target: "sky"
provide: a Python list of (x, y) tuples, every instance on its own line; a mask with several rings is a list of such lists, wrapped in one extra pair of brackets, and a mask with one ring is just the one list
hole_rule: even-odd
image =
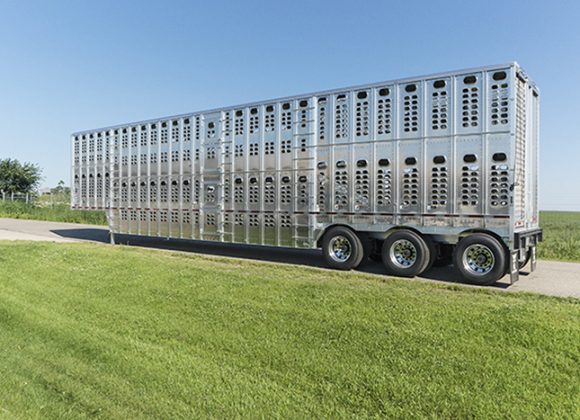
[(9, 157), (38, 164), (43, 170), (43, 186), (55, 186), (60, 179), (70, 182), (70, 134), (77, 131), (297, 94), (512, 61), (518, 61), (541, 89), (540, 209), (548, 210), (580, 210), (580, 1), (362, 1), (250, 1), (114, 1), (54, 0), (50, 1), (0, 0), (0, 159)]

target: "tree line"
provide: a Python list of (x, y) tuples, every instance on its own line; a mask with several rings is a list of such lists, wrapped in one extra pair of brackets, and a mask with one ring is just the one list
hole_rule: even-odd
[(15, 159), (5, 158), (7, 159), (0, 159), (0, 192), (9, 193), (33, 193), (39, 186), (40, 182), (42, 179), (42, 170), (38, 165), (26, 162), (22, 163)]

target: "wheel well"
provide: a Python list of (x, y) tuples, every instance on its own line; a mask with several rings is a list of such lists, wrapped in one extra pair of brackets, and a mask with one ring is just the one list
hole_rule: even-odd
[(334, 228), (337, 227), (343, 227), (350, 230), (360, 238), (364, 238), (365, 237), (367, 233), (362, 231), (358, 231), (354, 229), (350, 226), (345, 224), (339, 224), (333, 224), (326, 227), (322, 232), (318, 238), (316, 242), (317, 248), (321, 248), (322, 246), (322, 241), (324, 237), (329, 230)]
[(462, 239), (470, 235), (475, 233), (479, 233), (486, 234), (494, 238), (499, 242), (506, 252), (508, 254), (509, 254), (509, 250), (503, 238), (494, 232), (488, 230), (480, 229), (471, 229), (461, 232), (458, 236), (458, 242)]
[(354, 229), (350, 226), (345, 224), (334, 224), (326, 227), (317, 240), (316, 244), (319, 249), (322, 245), (322, 240), (325, 234), (331, 229), (335, 227), (344, 227), (349, 229), (359, 236), (362, 239), (366, 238), (374, 240), (383, 240), (393, 233), (397, 231), (404, 230), (409, 230), (423, 237), (430, 237), (430, 235), (426, 235), (415, 228), (408, 226), (396, 226), (384, 232), (360, 231)]

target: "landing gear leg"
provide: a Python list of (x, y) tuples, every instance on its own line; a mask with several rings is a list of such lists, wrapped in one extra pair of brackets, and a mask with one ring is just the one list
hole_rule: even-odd
[(113, 225), (113, 212), (114, 211), (110, 210), (109, 211), (107, 214), (107, 218), (109, 230), (109, 235), (110, 243), (111, 245), (115, 245), (115, 239)]

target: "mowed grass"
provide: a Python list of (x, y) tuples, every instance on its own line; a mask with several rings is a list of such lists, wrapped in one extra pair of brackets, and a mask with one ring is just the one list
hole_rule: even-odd
[(544, 259), (580, 262), (580, 212), (541, 211), (540, 214), (540, 225), (543, 230), (543, 241), (538, 246), (538, 257)]
[(76, 223), (100, 225), (107, 225), (106, 215), (104, 211), (84, 211), (72, 210), (68, 204), (59, 204), (51, 206), (40, 206), (32, 204), (28, 204), (21, 202), (0, 201), (0, 217), (19, 219), (38, 220), (72, 223)]
[(580, 413), (580, 308), (578, 300), (501, 292), (464, 287), (284, 265), (102, 245), (0, 242), (0, 415), (11, 418), (78, 418), (98, 416), (109, 418), (274, 417), (293, 418), (316, 417), (529, 417), (577, 418)]

